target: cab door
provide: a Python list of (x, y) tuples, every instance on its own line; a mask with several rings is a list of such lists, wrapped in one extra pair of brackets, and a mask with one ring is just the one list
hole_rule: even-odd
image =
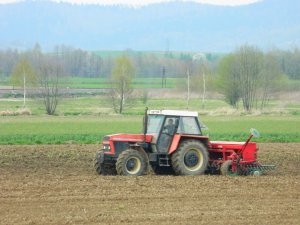
[(157, 144), (158, 152), (163, 153), (167, 153), (170, 146), (172, 142), (174, 136), (177, 132), (179, 117), (177, 117), (167, 116), (164, 121), (158, 140)]

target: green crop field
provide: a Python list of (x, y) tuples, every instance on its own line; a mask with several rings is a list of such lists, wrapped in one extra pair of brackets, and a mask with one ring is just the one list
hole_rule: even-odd
[[(110, 88), (111, 86), (109, 79), (105, 78), (87, 78), (75, 77), (72, 77), (63, 82), (64, 87), (75, 88), (93, 89), (102, 88)], [(141, 78), (137, 77), (133, 79), (132, 86), (134, 88), (161, 88), (162, 84), (161, 85), (162, 79), (158, 77), (157, 78), (153, 77), (149, 78)], [(167, 88), (173, 88), (176, 86), (177, 82), (179, 82), (180, 78), (167, 78), (166, 85)]]
[[(95, 89), (110, 88), (111, 86), (109, 79), (104, 77), (93, 78), (75, 77), (66, 77), (68, 78), (63, 78), (60, 83), (62, 87), (66, 88), (85, 89)], [(137, 89), (146, 88), (161, 88), (162, 84), (162, 79), (159, 77), (151, 77), (145, 78), (139, 77), (135, 77), (133, 80), (132, 84), (132, 88), (139, 88)], [(175, 88), (177, 84), (183, 78), (167, 78), (166, 83), (166, 88)], [(10, 85), (9, 78), (2, 78), (0, 81), (0, 87), (3, 86), (8, 86)]]
[[(142, 129), (142, 116), (109, 116), (104, 116), (32, 116), (2, 117), (0, 120), (0, 144), (51, 144), (74, 143), (99, 143), (104, 135), (115, 133), (140, 133)], [(260, 131), (262, 136), (257, 142), (300, 142), (300, 134), (299, 130), (300, 124), (300, 120), (298, 116), (242, 116), (225, 116), (219, 117), (202, 116), (201, 120), (209, 129), (204, 131), (205, 134), (209, 135), (212, 140), (224, 140), (241, 141), (245, 140), (249, 133), (249, 129), (254, 127)]]
[[(103, 89), (110, 88), (111, 86), (109, 79), (104, 77), (91, 78), (79, 77), (66, 77), (61, 80), (61, 86), (65, 88), (88, 89)], [(135, 88), (141, 89), (148, 88), (162, 88), (162, 80), (159, 76), (157, 77), (141, 77), (137, 76), (133, 78), (132, 87)], [(282, 89), (289, 91), (291, 90), (296, 91), (300, 91), (300, 80), (286, 80), (285, 84), (282, 84)], [(184, 78), (166, 77), (166, 88), (175, 88), (181, 83), (186, 82)], [(10, 85), (9, 77), (0, 78), (0, 87), (6, 87)]]

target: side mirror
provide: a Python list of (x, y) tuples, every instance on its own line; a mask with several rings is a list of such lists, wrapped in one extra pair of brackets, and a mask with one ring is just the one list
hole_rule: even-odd
[(255, 128), (251, 128), (250, 130), (250, 134), (251, 133), (253, 137), (257, 138), (261, 137), (260, 136), (259, 130), (258, 132)]
[(201, 130), (209, 130), (209, 129), (204, 123), (200, 123), (200, 126)]

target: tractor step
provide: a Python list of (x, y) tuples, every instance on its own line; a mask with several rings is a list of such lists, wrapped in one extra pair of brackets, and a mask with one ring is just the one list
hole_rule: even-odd
[(169, 167), (170, 165), (170, 159), (168, 155), (164, 154), (158, 154), (158, 162), (159, 166), (164, 166)]

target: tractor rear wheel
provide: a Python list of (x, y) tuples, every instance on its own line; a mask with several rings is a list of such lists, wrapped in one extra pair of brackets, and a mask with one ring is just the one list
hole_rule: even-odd
[(227, 176), (237, 176), (238, 174), (237, 170), (234, 172), (233, 173), (231, 169), (232, 167), (232, 161), (230, 160), (226, 160), (221, 166), (220, 171), (222, 175)]
[(139, 176), (143, 175), (147, 173), (147, 165), (146, 160), (143, 155), (143, 154), (136, 150), (132, 149), (127, 149), (120, 154), (117, 160), (116, 165), (117, 174), (119, 175), (128, 176)]
[(209, 159), (208, 154), (207, 148), (199, 141), (193, 140), (186, 140), (181, 143), (177, 151), (173, 154), (171, 158), (172, 162), (172, 166), (174, 170), (177, 175), (199, 175), (204, 174), (205, 171), (207, 167)]

